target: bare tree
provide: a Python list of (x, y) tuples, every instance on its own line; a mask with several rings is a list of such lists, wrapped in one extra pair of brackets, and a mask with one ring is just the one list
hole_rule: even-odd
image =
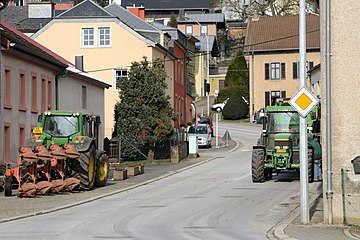
[[(224, 0), (223, 5), (226, 9), (230, 11), (239, 19), (245, 21), (250, 17), (254, 16), (255, 13), (261, 16), (276, 16), (293, 15), (297, 15), (299, 11), (299, 4), (300, 0), (247, 0), (243, 1), (235, 0)], [(306, 0), (306, 11), (309, 13), (318, 13), (319, 9), (316, 0)]]

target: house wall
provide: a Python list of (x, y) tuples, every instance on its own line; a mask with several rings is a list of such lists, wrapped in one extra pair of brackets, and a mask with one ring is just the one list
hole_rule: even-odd
[(206, 66), (206, 54), (202, 53), (196, 53), (194, 57), (195, 59), (195, 95), (200, 97), (203, 96), (204, 96), (204, 79), (205, 81), (207, 77)]
[[(252, 116), (254, 112), (259, 110), (265, 106), (265, 91), (286, 91), (286, 98), (291, 98), (299, 89), (300, 84), (299, 79), (293, 79), (293, 70), (292, 66), (293, 62), (300, 62), (300, 57), (299, 53), (280, 53), (278, 54), (256, 54), (253, 56), (246, 56), (249, 66), (249, 76), (250, 82), (249, 86), (250, 92), (250, 116)], [(286, 74), (286, 78), (281, 80), (265, 80), (265, 63), (274, 63), (276, 62), (285, 63)], [(307, 61), (314, 62), (314, 66), (320, 62), (320, 52), (307, 52)]]
[[(129, 32), (126, 28), (119, 25), (117, 20), (109, 19), (81, 19), (61, 20), (59, 19), (42, 29), (40, 33), (35, 35), (34, 39), (48, 48), (65, 58), (73, 62), (76, 55), (84, 55), (84, 70), (113, 85), (112, 88), (105, 90), (105, 116), (104, 120), (105, 126), (105, 136), (110, 138), (113, 131), (114, 121), (113, 115), (114, 113), (114, 106), (119, 99), (119, 92), (115, 90), (115, 86), (113, 81), (115, 77), (114, 68), (130, 68), (132, 61), (142, 61), (145, 55), (149, 61), (157, 57), (163, 57), (164, 54), (154, 53), (151, 46), (147, 44), (140, 38), (136, 34)], [(110, 27), (111, 31), (111, 47), (97, 47), (97, 31), (95, 31), (95, 47), (91, 48), (83, 48), (81, 40), (81, 29), (84, 27), (94, 27), (95, 30), (101, 27)], [(62, 39), (61, 44), (59, 44), (58, 38)]]
[[(187, 24), (178, 24), (178, 29), (185, 34), (186, 34), (186, 30), (185, 32), (186, 26), (191, 25), (193, 26), (193, 31), (192, 36), (200, 36), (202, 35), (200, 29), (201, 31), (200, 25), (196, 23), (191, 23)], [(199, 23), (203, 26), (208, 26), (208, 34), (206, 35), (212, 35), (217, 36), (217, 31), (216, 24), (203, 23)]]
[[(360, 135), (358, 103), (359, 95), (360, 83), (358, 79), (360, 75), (360, 69), (358, 66), (360, 50), (358, 46), (360, 41), (360, 36), (358, 33), (358, 14), (352, 10), (360, 7), (360, 2), (355, 0), (348, 0), (346, 6), (340, 1), (330, 1), (330, 47), (331, 51), (330, 68), (330, 79), (326, 79), (326, 24), (325, 20), (326, 16), (326, 9), (325, 5), (326, 1), (320, 1), (321, 33), (321, 63), (322, 121), (321, 125), (323, 150), (323, 168), (324, 214), (324, 218), (326, 223), (329, 219), (328, 209), (329, 205), (326, 197), (328, 192), (327, 171), (328, 157), (326, 153), (327, 147), (326, 140), (326, 123), (327, 117), (326, 106), (326, 81), (330, 85), (331, 95), (331, 134), (331, 163), (332, 169), (331, 174), (332, 178), (333, 204), (333, 223), (343, 223), (343, 217), (341, 179), (341, 168), (351, 171), (347, 175), (350, 179), (351, 184), (356, 184), (357, 190), (360, 179), (360, 175), (354, 175), (351, 160), (355, 157), (360, 155)], [(358, 208), (359, 204), (358, 200), (354, 202), (351, 208), (347, 202), (347, 222), (359, 224), (360, 220), (360, 215), (358, 211), (353, 211)], [(358, 198), (358, 190), (354, 194)], [(345, 190), (350, 189), (349, 183)]]
[(174, 80), (175, 78), (174, 85), (174, 91), (175, 95), (174, 104), (174, 111), (178, 113), (178, 120), (174, 123), (176, 128), (180, 126), (180, 124), (185, 124), (187, 119), (187, 109), (190, 108), (190, 105), (187, 105), (186, 97), (185, 80), (185, 50), (179, 46), (179, 44), (175, 40), (174, 47), (174, 53), (177, 59), (175, 59), (174, 64)]
[[(1, 161), (12, 162), (16, 163), (18, 160), (18, 149), (20, 145), (26, 139), (30, 138), (32, 134), (32, 128), (38, 125), (37, 119), (39, 114), (41, 114), (42, 106), (46, 106), (55, 102), (54, 85), (54, 75), (55, 69), (48, 66), (42, 62), (38, 62), (35, 58), (29, 59), (22, 56), (15, 56), (11, 54), (10, 51), (1, 51), (2, 55), (1, 62), (1, 91), (0, 95), (4, 97), (1, 97), (0, 132), (0, 151)], [(11, 104), (4, 106), (5, 101), (5, 71), (9, 70), (11, 83), (10, 88)], [(20, 108), (20, 74), (25, 74), (25, 108)], [(32, 82), (33, 76), (36, 76), (37, 102), (36, 106), (32, 111)], [(9, 127), (10, 132), (9, 141), (6, 145), (4, 137), (4, 131), (5, 127)], [(42, 102), (42, 79), (45, 79), (46, 84), (45, 91), (45, 102)], [(51, 84), (51, 93), (48, 92), (48, 84)], [(10, 152), (5, 151), (6, 146), (10, 146)], [(20, 132), (20, 128), (23, 128), (23, 136)], [(49, 93), (51, 98), (49, 102)]]
[[(60, 110), (77, 110), (91, 114), (93, 113), (99, 115), (102, 123), (100, 124), (99, 135), (99, 149), (103, 149), (104, 129), (105, 100), (104, 95), (105, 90), (101, 87), (93, 84), (90, 84), (89, 81), (82, 80), (78, 78), (75, 78), (73, 74), (68, 74), (65, 78), (60, 76), (58, 80), (59, 96), (60, 94), (58, 101)], [(82, 95), (83, 87), (87, 88), (86, 89), (86, 103), (83, 109)]]
[(214, 96), (215, 90), (217, 90), (218, 92), (223, 89), (220, 89), (220, 85), (219, 82), (221, 81), (225, 81), (225, 76), (227, 75), (210, 75), (210, 96)]

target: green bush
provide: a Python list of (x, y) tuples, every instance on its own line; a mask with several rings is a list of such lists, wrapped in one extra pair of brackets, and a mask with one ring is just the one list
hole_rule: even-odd
[(237, 92), (232, 95), (222, 111), (223, 117), (225, 119), (234, 120), (246, 118), (249, 112), (249, 108), (248, 104), (244, 101), (240, 92)]
[(217, 101), (216, 103), (220, 103), (222, 102), (231, 96), (235, 93), (240, 91), (240, 87), (238, 86), (229, 86), (227, 87), (226, 87), (220, 91), (218, 96)]

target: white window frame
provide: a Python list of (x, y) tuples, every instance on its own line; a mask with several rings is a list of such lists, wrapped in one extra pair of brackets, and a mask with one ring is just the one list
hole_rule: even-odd
[(270, 79), (273, 80), (280, 80), (281, 74), (281, 66), (280, 62), (276, 62), (274, 63), (270, 63)]
[(193, 33), (193, 26), (191, 25), (186, 25), (185, 28), (185, 33), (188, 35), (192, 35)]
[[(81, 34), (82, 38), (81, 39), (81, 43), (82, 47), (87, 48), (91, 48), (95, 47), (95, 28), (93, 27), (85, 27), (81, 28)], [(85, 31), (89, 31), (92, 30), (92, 34)], [(92, 37), (92, 45), (91, 42), (91, 35)], [(88, 44), (85, 44), (86, 43)]]
[[(98, 30), (98, 43), (99, 47), (110, 47), (111, 45), (111, 28), (109, 27), (99, 27)], [(100, 39), (103, 37), (104, 37), (104, 39)], [(108, 32), (105, 31), (108, 30)], [(103, 31), (105, 32), (102, 32)]]
[(200, 35), (208, 35), (208, 26), (206, 25), (201, 25), (200, 31)]
[(128, 75), (128, 69), (126, 68), (116, 68), (118, 69), (114, 69), (113, 87), (113, 90), (116, 91), (120, 92), (121, 90), (121, 89), (117, 87), (117, 82), (121, 80), (121, 79), (126, 77), (127, 79)]

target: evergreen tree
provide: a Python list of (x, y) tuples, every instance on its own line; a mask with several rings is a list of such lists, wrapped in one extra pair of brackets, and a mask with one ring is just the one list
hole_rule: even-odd
[(239, 91), (241, 95), (245, 97), (247, 99), (249, 99), (249, 74), (245, 58), (243, 54), (242, 49), (239, 49), (233, 59), (228, 68), (224, 83), (226, 88), (239, 87)]
[[(121, 101), (117, 103), (115, 109), (117, 109), (117, 118), (115, 115), (117, 130), (117, 135), (121, 137), (121, 150), (122, 156), (129, 158), (134, 158), (141, 151), (145, 149), (149, 149), (149, 158), (153, 159), (153, 151), (155, 144), (169, 136), (172, 132), (172, 126), (171, 122), (172, 110), (169, 100), (169, 96), (166, 95), (165, 90), (167, 86), (165, 82), (166, 76), (163, 63), (160, 59), (155, 60), (152, 65), (144, 56), (144, 60), (140, 62), (133, 62), (128, 74), (128, 78), (124, 78), (119, 84), (121, 91)], [(146, 155), (143, 151), (142, 155)]]

